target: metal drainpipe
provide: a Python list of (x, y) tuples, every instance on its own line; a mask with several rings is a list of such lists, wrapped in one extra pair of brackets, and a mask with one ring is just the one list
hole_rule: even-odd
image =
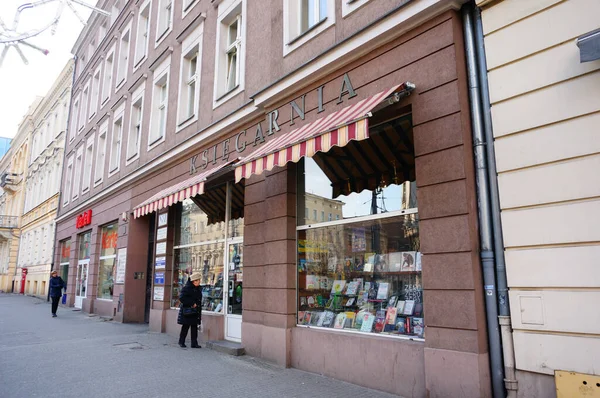
[(490, 192), (490, 200), (492, 215), (492, 223), (496, 264), (496, 274), (498, 298), (499, 321), (501, 330), (506, 389), (508, 398), (516, 398), (518, 387), (515, 371), (515, 361), (508, 291), (503, 238), (500, 209), (496, 162), (494, 144), (493, 128), (491, 118), (491, 108), (487, 75), (487, 64), (485, 56), (485, 49), (483, 29), (480, 9), (476, 8), (474, 13), (476, 54), (483, 111), (484, 135), (485, 133), (488, 168), (488, 176)]
[(493, 247), (492, 220), (489, 191), (488, 174), (485, 147), (486, 143), (483, 130), (482, 111), (474, 38), (474, 31), (472, 19), (472, 6), (468, 5), (463, 8), (464, 34), (471, 118), (474, 152), (476, 185), (478, 204), (480, 240), (480, 254), (482, 265), (490, 360), (490, 367), (493, 396), (497, 398), (504, 397), (505, 393), (503, 380), (504, 376), (502, 356), (502, 350), (498, 320), (498, 313), (495, 280), (495, 267)]

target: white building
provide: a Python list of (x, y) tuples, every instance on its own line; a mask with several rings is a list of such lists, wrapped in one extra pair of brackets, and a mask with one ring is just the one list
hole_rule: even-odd
[(22, 219), (21, 236), (18, 261), (18, 268), (27, 270), (27, 286), (24, 293), (39, 296), (46, 296), (48, 291), (47, 282), (50, 276), (55, 228), (55, 220), (59, 197), (59, 191), (65, 143), (65, 138), (71, 90), (73, 69), (73, 63), (71, 59), (65, 66), (59, 76), (38, 107), (33, 115), (34, 130), (31, 136), (31, 147), (27, 174), (25, 180), (25, 199)]

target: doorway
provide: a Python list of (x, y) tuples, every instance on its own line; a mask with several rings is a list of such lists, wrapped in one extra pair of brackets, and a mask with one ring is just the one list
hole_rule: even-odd
[(76, 281), (75, 292), (75, 299), (74, 308), (82, 309), (83, 300), (87, 295), (87, 284), (89, 263), (90, 259), (79, 260), (77, 267)]
[(154, 212), (149, 215), (148, 255), (147, 259), (146, 284), (145, 303), (145, 307), (144, 322), (149, 323), (152, 295), (152, 286), (154, 271), (153, 263), (154, 261), (154, 255), (156, 223), (156, 212)]
[(225, 322), (225, 338), (232, 341), (241, 342), (242, 310), (243, 286), (243, 237), (239, 237), (228, 240), (226, 253), (227, 275), (226, 309)]

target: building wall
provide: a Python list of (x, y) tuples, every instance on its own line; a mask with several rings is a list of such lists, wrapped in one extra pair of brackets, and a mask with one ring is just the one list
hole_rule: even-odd
[(580, 63), (576, 37), (599, 28), (600, 2), (593, 0), (539, 0), (533, 1), (505, 0), (486, 4), (482, 12), (487, 60), (503, 228), (517, 369), (521, 371), (519, 390), (520, 396), (553, 396), (555, 391), (548, 386), (556, 369), (600, 375), (597, 360), (600, 355), (600, 314), (594, 306), (600, 298), (600, 278), (597, 267), (600, 252), (598, 222), (600, 218), (600, 175), (597, 170), (600, 163), (598, 131), (600, 120), (600, 61)]

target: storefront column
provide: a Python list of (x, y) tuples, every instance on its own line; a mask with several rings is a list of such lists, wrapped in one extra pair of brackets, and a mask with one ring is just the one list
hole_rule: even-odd
[(473, 156), (462, 33), (460, 18), (452, 18), (456, 58), (457, 80), (419, 95), (414, 100), (414, 130), (421, 242), (426, 332), (424, 353), (427, 395), (431, 397), (445, 396), (462, 397), (491, 397), (490, 376), (482, 277), (479, 256), (479, 240)]
[(291, 328), (296, 326), (296, 252), (295, 229), (296, 224), (295, 175), (295, 165), (291, 164), (248, 179), (245, 186), (244, 233), (244, 288), (242, 338), (242, 343), (247, 353), (276, 363), (282, 366), (290, 366)]
[[(149, 217), (143, 217), (134, 219), (131, 215), (127, 222), (121, 222), (119, 226), (119, 243), (118, 247), (126, 249), (125, 278), (124, 284), (120, 285), (115, 285), (115, 291), (114, 295), (117, 303), (117, 320), (124, 322), (139, 323), (144, 323), (146, 292), (146, 278), (153, 276), (147, 274), (148, 249)], [(143, 273), (144, 277), (138, 280), (134, 277)]]

